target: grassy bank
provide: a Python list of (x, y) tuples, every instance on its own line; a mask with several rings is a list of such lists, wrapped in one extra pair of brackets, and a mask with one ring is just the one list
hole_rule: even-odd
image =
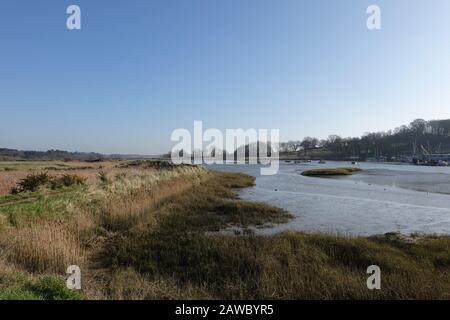
[[(261, 236), (254, 233), (255, 228), (288, 221), (292, 217), (283, 210), (266, 205), (237, 199), (235, 189), (253, 185), (254, 178), (242, 174), (210, 172), (200, 167), (157, 167), (141, 164), (126, 165), (119, 163), (106, 168), (103, 177), (92, 177), (83, 184), (52, 190), (44, 186), (35, 192), (0, 196), (0, 299), (164, 299), (191, 298), (262, 299), (381, 299), (420, 298), (425, 299), (450, 298), (450, 237), (403, 238), (395, 235), (368, 238), (296, 233), (285, 233), (272, 236)], [(83, 289), (78, 293), (65, 289), (63, 276), (69, 264), (76, 264), (81, 267)], [(373, 291), (366, 289), (367, 267), (373, 264), (380, 266), (382, 273), (382, 289)], [(231, 228), (236, 231), (230, 234), (221, 231)]]
[(354, 173), (354, 172), (358, 172), (362, 171), (362, 169), (354, 167), (344, 167), (342, 168), (331, 168), (315, 169), (307, 170), (302, 172), (302, 175), (307, 176), (335, 176), (350, 175)]

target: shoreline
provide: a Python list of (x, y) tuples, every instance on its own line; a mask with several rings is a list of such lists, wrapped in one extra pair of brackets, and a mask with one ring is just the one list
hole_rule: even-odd
[[(376, 176), (368, 178), (376, 180), (366, 180), (365, 175), (370, 173), (378, 165), (366, 166), (360, 166), (364, 171), (351, 176), (333, 177), (326, 179), (303, 178), (299, 171), (310, 169), (327, 167), (318, 165), (308, 166), (282, 165), (280, 169), (280, 174), (275, 177), (260, 177), (255, 168), (241, 166), (236, 168), (223, 166), (223, 170), (244, 172), (257, 176), (258, 187), (241, 191), (241, 195), (245, 200), (260, 201), (284, 208), (294, 214), (298, 218), (285, 227), (276, 227), (277, 232), (288, 230), (315, 232), (325, 232), (361, 235), (372, 235), (398, 231), (404, 234), (418, 233), (448, 235), (447, 215), (450, 200), (445, 192), (437, 193), (432, 190), (416, 190), (407, 184), (411, 181), (415, 184), (424, 184), (427, 180), (448, 179), (450, 175), (437, 172), (430, 175), (429, 170), (416, 175), (416, 168), (406, 168), (396, 171), (398, 167), (390, 166), (381, 166), (387, 168), (386, 175), (379, 171), (375, 171)], [(434, 189), (446, 187), (441, 184), (436, 183), (429, 186)], [(340, 163), (329, 163), (328, 167), (339, 167)], [(405, 180), (401, 177), (406, 178), (405, 185), (399, 183)], [(383, 177), (376, 177), (380, 173)]]

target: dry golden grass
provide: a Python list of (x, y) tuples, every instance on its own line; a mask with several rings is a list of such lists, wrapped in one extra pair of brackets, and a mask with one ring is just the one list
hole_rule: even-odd
[(30, 272), (43, 273), (51, 273), (64, 274), (66, 269), (70, 265), (83, 265), (83, 258), (82, 249), (76, 236), (68, 230), (67, 226), (62, 223), (54, 222), (39, 224), (34, 226), (16, 229), (11, 229), (1, 234), (0, 243), (2, 254), (9, 262), (20, 268)]
[(93, 215), (95, 216), (97, 224), (107, 229), (116, 231), (121, 230), (126, 230), (140, 223), (146, 223), (146, 228), (157, 223), (156, 217), (152, 212), (160, 203), (167, 199), (192, 187), (193, 181), (182, 178), (175, 178), (167, 182), (161, 182), (148, 190), (143, 190), (135, 191), (133, 195), (121, 198), (111, 198), (109, 202), (100, 208), (95, 209)]
[(87, 179), (89, 183), (94, 183), (97, 179), (97, 173), (102, 170), (112, 175), (120, 174), (126, 170), (118, 168), (120, 162), (110, 161), (91, 163), (80, 161), (70, 161), (66, 162), (58, 161), (13, 161), (1, 162), (0, 160), (0, 195), (9, 194), (12, 187), (16, 186), (19, 181), (24, 178), (30, 173), (45, 172), (52, 176), (59, 177), (65, 174), (74, 174)]
[(182, 287), (180, 287), (174, 279), (161, 277), (157, 279), (149, 279), (133, 270), (134, 269), (124, 269), (126, 270), (114, 271), (106, 283), (108, 283), (107, 292), (105, 292), (105, 298), (117, 300), (144, 300), (167, 299), (208, 299), (212, 298), (208, 293), (200, 288), (187, 284)]
[(0, 195), (2, 195), (9, 194), (12, 187), (13, 188), (18, 182), (18, 181), (26, 177), (27, 173), (28, 172), (22, 171), (0, 171)]

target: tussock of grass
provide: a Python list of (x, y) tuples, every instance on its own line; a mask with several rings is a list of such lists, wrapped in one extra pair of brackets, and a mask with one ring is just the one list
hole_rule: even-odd
[(347, 175), (351, 175), (352, 173), (362, 171), (362, 169), (354, 167), (349, 167), (347, 168), (331, 168), (315, 169), (303, 171), (301, 174), (305, 176), (332, 176)]

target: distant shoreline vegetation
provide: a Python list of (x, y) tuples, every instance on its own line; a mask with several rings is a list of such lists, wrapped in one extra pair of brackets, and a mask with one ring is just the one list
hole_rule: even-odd
[(53, 161), (57, 160), (62, 161), (79, 161), (94, 162), (110, 160), (128, 160), (151, 159), (159, 158), (159, 156), (130, 154), (104, 154), (93, 152), (73, 152), (61, 150), (56, 150), (52, 149), (45, 151), (21, 150), (5, 148), (0, 148), (0, 161)]
[(313, 137), (306, 137), (301, 141), (292, 140), (280, 144), (280, 159), (306, 159), (345, 160), (349, 161), (356, 160), (363, 161), (368, 160), (391, 161), (401, 161), (412, 162), (414, 156), (419, 156), (425, 154), (450, 154), (450, 119), (444, 120), (436, 120), (426, 121), (422, 119), (416, 119), (408, 125), (404, 125), (389, 131), (367, 133), (360, 137), (342, 137), (338, 135), (331, 135), (326, 139), (320, 139)]
[(362, 169), (354, 167), (355, 168), (346, 167), (344, 168), (329, 168), (317, 169), (307, 170), (301, 173), (304, 176), (320, 176), (324, 177), (329, 176), (335, 176), (350, 175), (354, 173), (354, 172), (358, 172), (362, 171)]

